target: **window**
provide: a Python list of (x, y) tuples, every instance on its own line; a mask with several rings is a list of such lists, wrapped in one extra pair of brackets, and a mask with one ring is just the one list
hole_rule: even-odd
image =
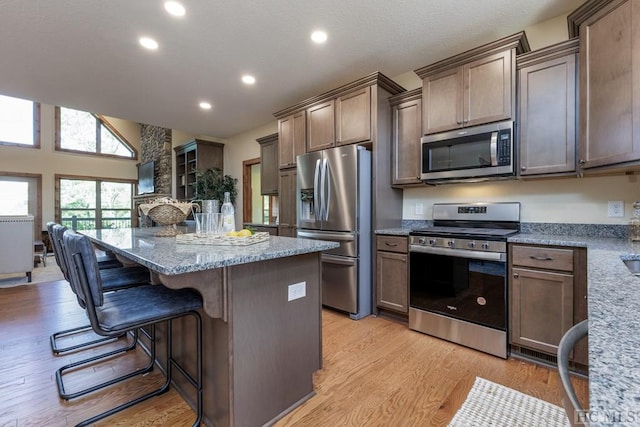
[(41, 192), (42, 184), (42, 176), (38, 174), (7, 172), (0, 171), (0, 215), (30, 215), (34, 216), (34, 235), (36, 240), (40, 239), (42, 227), (42, 196)]
[(0, 144), (5, 145), (9, 145), (22, 146), (36, 148), (40, 147), (40, 105), (31, 101), (0, 95)]
[(61, 224), (77, 230), (115, 228), (131, 228), (132, 212), (131, 206), (134, 186), (133, 182), (112, 181), (97, 179), (56, 177), (58, 191), (56, 203), (56, 216)]
[(60, 150), (81, 152), (109, 156), (132, 158), (137, 158), (137, 152), (115, 128), (103, 117), (87, 112), (61, 107), (56, 107), (56, 149)]

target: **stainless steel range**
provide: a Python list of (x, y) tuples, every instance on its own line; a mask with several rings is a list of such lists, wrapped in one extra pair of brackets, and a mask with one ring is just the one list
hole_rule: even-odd
[(507, 237), (518, 232), (520, 224), (520, 202), (502, 203), (433, 204), (433, 227), (412, 230), (410, 234), (410, 294), (409, 327), (420, 332), (444, 339), (504, 358), (508, 356), (507, 345)]

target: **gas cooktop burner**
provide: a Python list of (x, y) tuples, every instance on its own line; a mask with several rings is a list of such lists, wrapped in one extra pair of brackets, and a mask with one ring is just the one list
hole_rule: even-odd
[(519, 231), (515, 229), (505, 229), (493, 228), (475, 227), (436, 226), (432, 227), (416, 229), (412, 230), (410, 234), (414, 235), (429, 236), (481, 236), (504, 237), (512, 235)]

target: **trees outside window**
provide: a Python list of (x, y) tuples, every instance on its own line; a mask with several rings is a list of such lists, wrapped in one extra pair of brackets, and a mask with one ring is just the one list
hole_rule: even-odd
[(132, 210), (133, 182), (121, 182), (98, 179), (62, 177), (56, 177), (58, 191), (56, 207), (56, 216), (61, 224), (78, 230), (116, 228), (130, 228), (132, 223)]
[(138, 155), (133, 147), (104, 117), (91, 113), (63, 107), (56, 107), (56, 150), (81, 152), (99, 155), (132, 158)]

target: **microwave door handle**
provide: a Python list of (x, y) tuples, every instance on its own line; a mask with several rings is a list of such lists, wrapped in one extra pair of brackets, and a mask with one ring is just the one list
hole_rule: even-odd
[(497, 144), (498, 132), (492, 132), (491, 137), (490, 148), (491, 166), (496, 166), (498, 165), (497, 158)]
[(329, 210), (331, 203), (331, 175), (328, 161), (324, 158), (324, 172), (325, 170), (323, 189), (327, 190), (326, 191), (325, 196), (325, 200), (323, 200), (324, 216), (323, 220), (328, 221)]
[(320, 189), (320, 164), (321, 160), (319, 158), (316, 162), (314, 174), (314, 200), (313, 198), (314, 206), (314, 212), (316, 220), (320, 220), (320, 199), (319, 195)]

